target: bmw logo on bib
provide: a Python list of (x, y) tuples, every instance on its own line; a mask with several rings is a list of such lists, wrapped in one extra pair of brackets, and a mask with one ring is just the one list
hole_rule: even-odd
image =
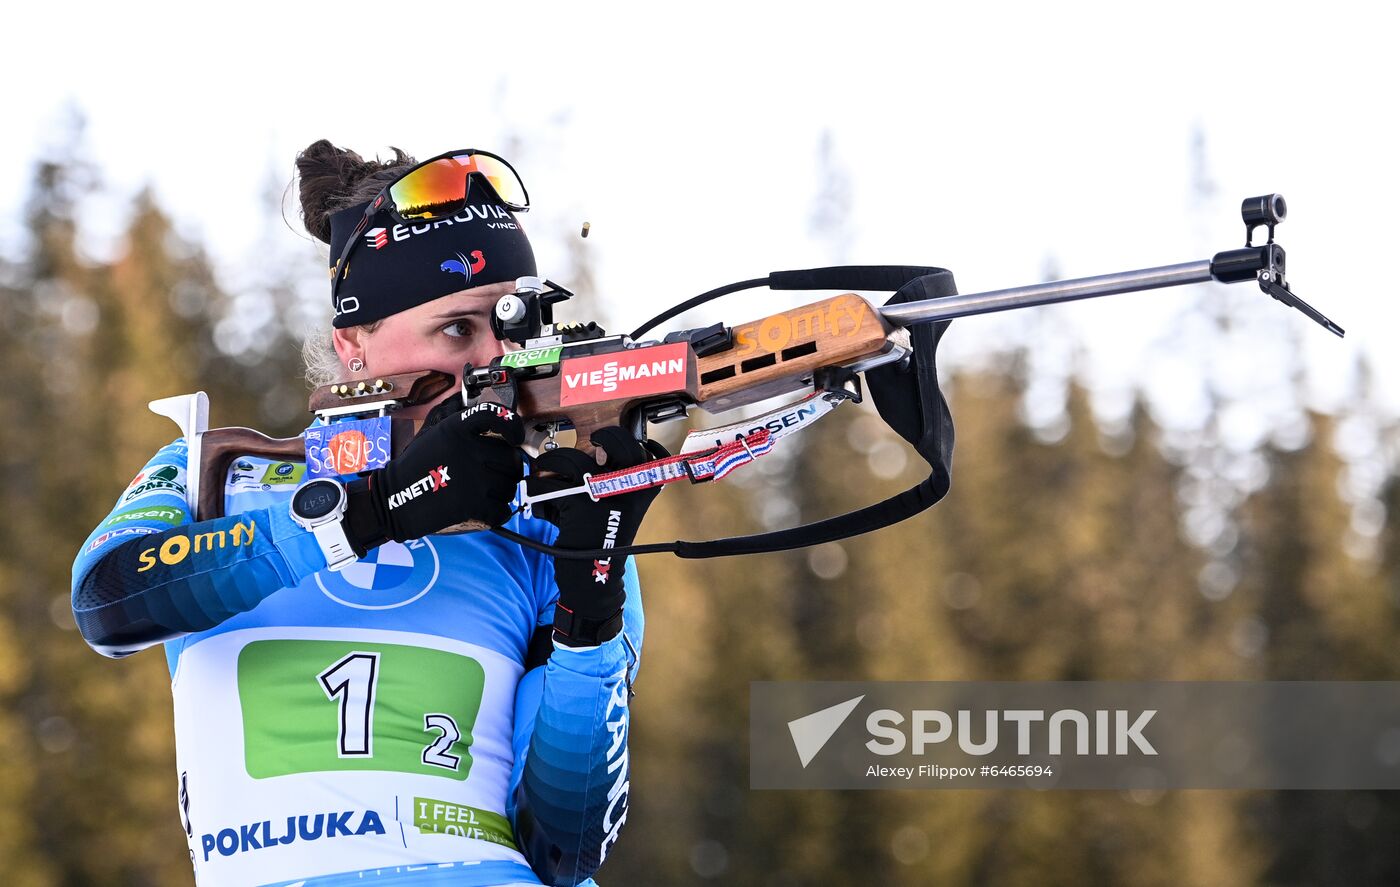
[(338, 572), (325, 571), (315, 574), (316, 581), (326, 595), (340, 604), (359, 609), (375, 610), (390, 609), (406, 605), (419, 599), (433, 587), (439, 572), (439, 557), (429, 539), (412, 540), (406, 544), (390, 541), (369, 552), (365, 557)]

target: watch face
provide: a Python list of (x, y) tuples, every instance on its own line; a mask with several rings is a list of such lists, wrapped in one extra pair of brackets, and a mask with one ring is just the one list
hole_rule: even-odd
[(326, 479), (312, 481), (304, 485), (295, 493), (292, 503), (292, 512), (303, 519), (314, 520), (323, 517), (334, 511), (339, 504), (343, 493), (341, 487), (336, 482)]

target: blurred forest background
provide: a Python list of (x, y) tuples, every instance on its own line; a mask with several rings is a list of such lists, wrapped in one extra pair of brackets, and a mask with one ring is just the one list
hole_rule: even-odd
[[(751, 792), (747, 787), (747, 684), (756, 680), (1394, 680), (1399, 676), (1400, 534), (1395, 423), (1370, 406), (1363, 367), (1349, 408), (1336, 416), (1306, 411), (1244, 450), (1220, 431), (1230, 398), (1220, 393), (1198, 431), (1160, 428), (1148, 403), (1138, 401), (1121, 423), (1096, 418), (1084, 379), (1046, 395), (1032, 347), (1015, 347), (965, 366), (942, 367), (958, 433), (952, 493), (929, 514), (869, 537), (781, 555), (693, 562), (651, 556), (640, 564), (648, 614), (647, 654), (633, 713), (631, 814), (616, 852), (601, 873), (604, 885), (660, 884), (1267, 885), (1400, 884), (1400, 796), (1382, 792)], [(85, 256), (76, 243), (81, 202), (100, 182), (77, 143), (36, 166), (26, 212), (27, 250), (0, 262), (0, 476), (0, 862), (6, 885), (183, 885), (192, 881), (177, 812), (168, 672), (158, 649), (115, 663), (85, 647), (69, 614), (69, 572), (76, 548), (149, 454), (176, 435), (172, 423), (145, 410), (149, 399), (204, 388), (212, 397), (214, 425), (250, 425), (281, 436), (303, 428), (298, 335), (323, 312), (324, 258), (288, 234), (280, 217), (285, 176), (269, 176), (267, 244), (248, 283), (222, 286), (203, 245), (179, 234), (149, 194), (135, 196), (123, 245), (111, 262)], [(789, 525), (890, 496), (927, 473), (919, 459), (864, 406), (840, 410), (815, 431), (726, 484), (668, 492), (653, 510), (645, 539), (696, 538)], [(1225, 301), (1203, 328), (1225, 342), (1234, 323)], [(823, 203), (842, 200), (839, 191), (818, 197), (813, 236), (822, 236)], [(567, 284), (588, 291), (588, 268), (581, 257)]]

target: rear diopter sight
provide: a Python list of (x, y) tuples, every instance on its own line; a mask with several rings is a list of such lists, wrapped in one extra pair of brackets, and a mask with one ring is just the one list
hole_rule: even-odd
[(1241, 212), (1247, 231), (1246, 246), (1251, 246), (1255, 230), (1262, 225), (1268, 228), (1268, 243), (1274, 243), (1274, 228), (1286, 218), (1287, 210), (1286, 203), (1280, 193), (1246, 198), (1242, 203)]

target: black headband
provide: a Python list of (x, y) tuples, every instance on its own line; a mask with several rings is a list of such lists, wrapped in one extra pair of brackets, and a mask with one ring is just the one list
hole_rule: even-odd
[[(468, 288), (537, 275), (533, 252), (525, 234), (511, 210), (495, 202), (471, 203), (453, 217), (410, 225), (396, 223), (388, 213), (382, 210), (373, 217), (346, 259), (347, 267), (336, 294), (334, 327), (341, 328), (369, 323), (404, 310)], [(331, 217), (331, 263), (341, 255), (348, 239), (364, 215), (368, 203), (335, 212)]]

